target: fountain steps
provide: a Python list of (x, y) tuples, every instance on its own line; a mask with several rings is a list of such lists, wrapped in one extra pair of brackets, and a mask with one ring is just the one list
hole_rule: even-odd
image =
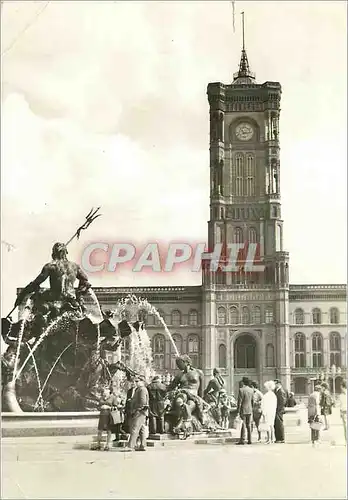
[[(147, 447), (172, 447), (196, 444), (220, 444), (231, 443), (237, 441), (236, 431), (228, 430), (221, 430), (208, 433), (206, 432), (197, 432), (185, 440), (180, 439), (177, 437), (170, 434), (161, 434), (149, 435), (147, 442)], [(113, 448), (123, 448), (127, 447), (128, 439), (124, 439), (113, 443)], [(91, 446), (92, 450), (96, 446), (97, 436), (94, 436)], [(104, 435), (102, 442), (105, 443), (106, 439)]]

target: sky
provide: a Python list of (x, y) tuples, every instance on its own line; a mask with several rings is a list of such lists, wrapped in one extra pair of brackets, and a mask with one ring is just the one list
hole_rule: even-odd
[[(78, 261), (83, 247), (91, 241), (206, 241), (209, 215), (209, 112), (206, 90), (208, 82), (231, 83), (233, 74), (238, 68), (241, 46), (240, 12), (245, 10), (247, 54), (258, 82), (279, 81), (283, 88), (280, 125), (282, 212), (284, 222), (284, 247), (290, 254), (290, 283), (344, 283), (346, 279), (346, 178), (347, 106), (346, 1), (235, 2), (235, 33), (231, 2), (188, 1), (174, 2), (71, 1), (31, 2), (2, 2), (1, 36), (2, 67), (1, 160), (1, 239), (16, 247), (10, 251), (2, 244), (1, 266), (2, 308), (5, 313), (12, 308), (16, 287), (24, 286), (35, 277), (49, 259), (54, 241), (67, 241), (92, 207), (102, 206), (102, 216), (69, 247), (70, 259)], [(128, 268), (116, 273), (89, 276), (94, 286), (196, 285), (201, 283), (200, 274), (184, 270), (174, 273), (131, 273)]]

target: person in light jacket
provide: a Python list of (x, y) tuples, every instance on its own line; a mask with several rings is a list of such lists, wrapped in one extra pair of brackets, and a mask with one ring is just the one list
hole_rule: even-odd
[[(314, 388), (314, 392), (309, 396), (308, 403), (308, 422), (310, 426), (314, 423), (320, 423), (320, 415), (321, 411), (320, 405), (322, 388), (320, 384), (316, 384)], [(315, 446), (319, 443), (320, 431), (311, 427), (311, 437), (312, 445)]]
[(261, 403), (261, 419), (262, 423), (266, 424), (265, 427), (267, 427), (267, 435), (266, 444), (273, 444), (275, 441), (275, 430), (274, 428), (276, 412), (277, 404), (277, 398), (274, 391), (275, 389), (275, 384), (273, 380), (267, 381), (264, 385), (266, 392), (263, 396)]

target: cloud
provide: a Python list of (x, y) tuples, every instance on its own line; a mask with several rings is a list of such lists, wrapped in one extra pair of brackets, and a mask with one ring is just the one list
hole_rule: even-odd
[[(209, 81), (230, 81), (238, 63), (240, 52), (240, 31), (237, 11), (237, 35), (232, 34), (232, 11), (230, 2), (52, 2), (5, 55), (3, 61), (2, 146), (2, 238), (18, 247), (17, 252), (5, 252), (2, 257), (3, 307), (9, 309), (17, 286), (26, 285), (50, 257), (50, 246), (57, 240), (67, 241), (91, 207), (101, 205), (103, 214), (70, 249), (71, 257), (77, 259), (84, 242), (95, 240), (192, 238), (205, 241), (209, 216), (209, 112), (205, 88)], [(292, 3), (272, 2), (272, 17), (267, 2), (247, 2), (247, 45), (250, 62), (260, 80), (280, 80), (283, 86), (281, 125), (281, 177), (286, 246), (291, 252), (291, 278), (295, 281), (343, 281), (345, 249), (345, 198), (346, 145), (340, 130), (346, 130), (345, 103), (346, 98), (345, 18), (341, 4)], [(8, 2), (3, 5), (2, 41), (7, 48), (39, 10), (41, 2)], [(335, 232), (336, 259), (330, 266), (321, 264), (332, 254), (331, 232), (333, 220), (341, 229)], [(135, 276), (121, 275), (108, 278), (111, 284), (134, 282)], [(197, 276), (178, 274), (169, 279), (197, 283)], [(165, 284), (167, 277), (154, 275), (152, 283)], [(316, 238), (321, 241), (314, 253), (308, 249)], [(139, 284), (151, 278), (138, 275)], [(332, 65), (339, 69), (332, 78)], [(289, 26), (296, 26), (296, 38)], [(238, 2), (241, 11), (245, 3)]]

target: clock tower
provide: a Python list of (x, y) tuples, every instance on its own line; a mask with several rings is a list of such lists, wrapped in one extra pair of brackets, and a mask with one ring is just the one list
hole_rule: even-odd
[(203, 271), (203, 327), (205, 364), (207, 378), (214, 367), (219, 367), (226, 378), (231, 390), (235, 390), (238, 382), (242, 376), (249, 376), (261, 383), (270, 378), (281, 378), (285, 387), (290, 387), (288, 301), (289, 288), (288, 253), (283, 250), (283, 223), (281, 213), (280, 174), (280, 129), (279, 125), (281, 92), (281, 83), (270, 81), (260, 84), (250, 70), (244, 39), (244, 13), (243, 18), (243, 42), (239, 69), (230, 84), (210, 83), (207, 90), (210, 112), (210, 219), (208, 223), (208, 243), (211, 250), (218, 244), (227, 245), (233, 243), (244, 245), (244, 258), (249, 244), (256, 244), (259, 258), (263, 266), (263, 272), (247, 272), (247, 265), (239, 265), (237, 272), (216, 272), (207, 267)]

